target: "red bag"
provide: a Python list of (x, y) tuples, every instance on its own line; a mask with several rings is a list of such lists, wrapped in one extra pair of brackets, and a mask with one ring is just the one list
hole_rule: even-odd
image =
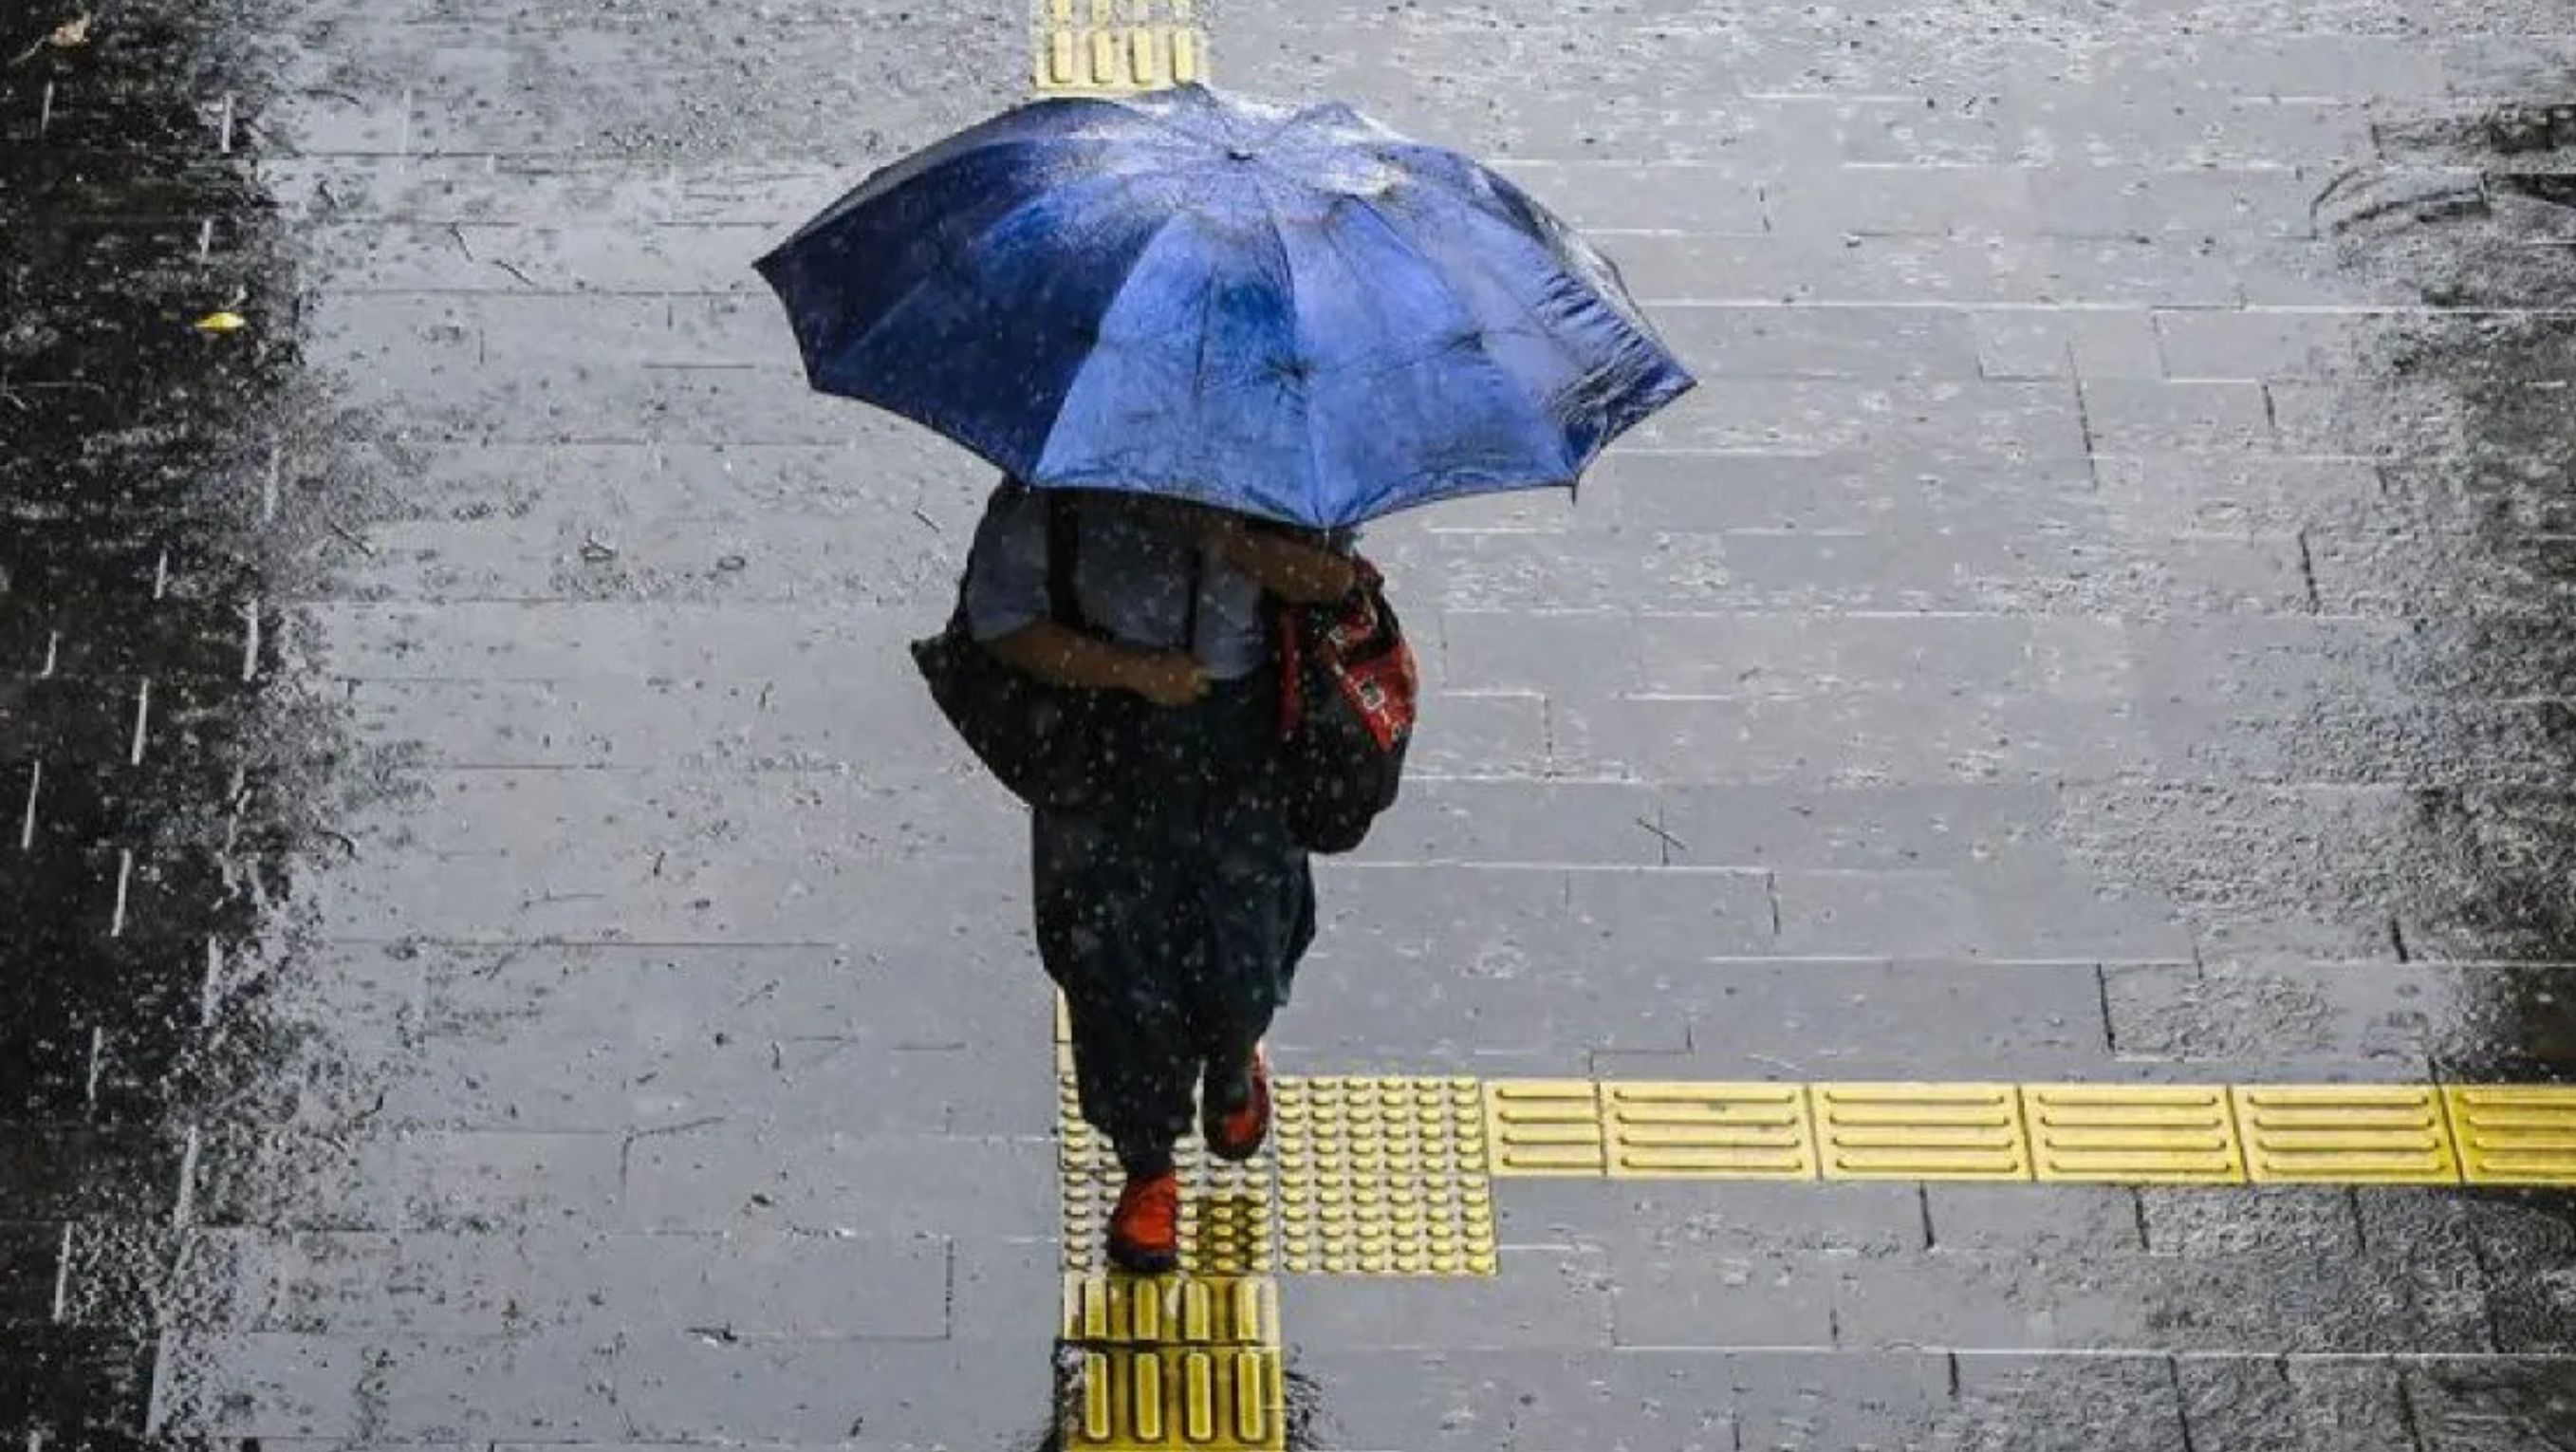
[(1417, 667), (1377, 570), (1365, 560), (1354, 560), (1358, 582), (1349, 597), (1332, 605), (1284, 607), (1281, 618), (1281, 730), (1289, 780), (1288, 817), (1292, 837), (1314, 853), (1341, 853), (1360, 845), (1372, 824), (1396, 800), (1417, 711)]

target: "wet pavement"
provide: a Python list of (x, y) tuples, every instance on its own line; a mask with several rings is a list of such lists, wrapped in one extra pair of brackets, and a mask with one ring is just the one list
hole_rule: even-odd
[[(317, 0), (15, 5), (0, 44), (0, 1432), (28, 1444), (754, 1443), (1022, 1450), (1049, 1436), (1063, 1251), (1049, 1003), (1025, 942), (1020, 823), (940, 733), (898, 647), (940, 619), (985, 474), (918, 432), (803, 391), (783, 324), (748, 260), (867, 168), (1025, 93), (1031, 35), (1018, 10)], [(1326, 933), (1275, 1048), (1291, 1074), (1574, 1081), (2550, 1084), (2576, 1078), (2576, 423), (2576, 47), (2560, 9), (2456, 2), (1229, 7), (1206, 18), (1221, 81), (1343, 95), (1410, 131), (1495, 156), (1602, 240), (1706, 386), (1619, 449), (1581, 498), (1463, 504), (1373, 535), (1437, 686), (1405, 803), (1362, 854), (1323, 873)], [(2563, 1189), (1624, 1179), (1496, 1180), (1493, 1276), (1285, 1274), (1280, 1293), (1295, 1442), (1336, 1449), (2080, 1449), (2512, 1452), (2576, 1445), (2576, 1201)]]

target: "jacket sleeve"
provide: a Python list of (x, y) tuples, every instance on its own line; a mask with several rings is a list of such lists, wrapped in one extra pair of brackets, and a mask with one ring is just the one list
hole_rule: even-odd
[(1009, 635), (1049, 617), (1047, 507), (1038, 492), (1005, 481), (993, 494), (978, 525), (967, 562), (964, 595), (968, 630), (976, 640), (988, 641)]

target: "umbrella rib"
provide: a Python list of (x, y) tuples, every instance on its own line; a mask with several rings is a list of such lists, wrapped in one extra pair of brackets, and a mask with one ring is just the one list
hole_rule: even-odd
[[(1306, 356), (1302, 324), (1296, 300), (1298, 271), (1287, 238), (1287, 227), (1268, 188), (1257, 188), (1270, 223), (1269, 231), (1277, 253), (1289, 323), (1289, 344), (1300, 361)], [(1311, 392), (1300, 390), (1296, 393), (1304, 434), (1307, 471), (1303, 492), (1309, 516), (1323, 517), (1323, 483)]]
[[(1102, 321), (1114, 314), (1129, 288), (1134, 284), (1143, 263), (1178, 218), (1177, 212), (1163, 216), (1144, 237), (1128, 261), (1115, 286), (1111, 289), (1097, 316)], [(1064, 415), (1060, 408), (1034, 455), (1041, 469), (1054, 444), (1056, 432), (1064, 424)], [(1090, 362), (1090, 356), (1096, 356), (1105, 338), (1095, 332), (1092, 354), (1074, 369), (1067, 382), (1068, 396)]]
[[(1549, 331), (1532, 306), (1504, 280), (1483, 264), (1480, 254), (1469, 252), (1468, 261), (1496, 283), (1500, 292), (1510, 299), (1530, 325), (1529, 333), (1543, 340), (1566, 362), (1579, 378), (1589, 376), (1594, 370), (1570, 352), (1561, 340)], [(1372, 199), (1355, 195), (1351, 200), (1379, 223), (1389, 236), (1409, 247), (1411, 243)], [(1433, 265), (1428, 270), (1470, 323), (1476, 322), (1476, 314), (1441, 269)], [(1560, 453), (1560, 464), (1570, 469), (1571, 462)]]
[(1203, 276), (1196, 351), (1191, 382), (1191, 417), (1194, 423), (1205, 419), (1211, 320), (1215, 309), (1216, 283), (1214, 268)]
[[(952, 256), (914, 281), (902, 294), (883, 307), (872, 324), (842, 345), (843, 352), (855, 350), (907, 308), (933, 280), (952, 270), (986, 238), (1040, 206), (1064, 196), (1064, 191), (1038, 192), (991, 221)], [(1115, 183), (1118, 196), (1152, 175), (1141, 171), (1100, 175), (1078, 185)]]
[[(1530, 333), (1547, 341), (1578, 373), (1588, 373), (1591, 369), (1570, 351), (1526, 298), (1488, 264), (1482, 252), (1468, 248), (1464, 254), (1464, 264), (1474, 267), (1497, 285), (1497, 290), (1507, 297), (1530, 325)], [(1357, 198), (1358, 203), (1394, 230), (1392, 220), (1369, 198)], [(1472, 207), (1468, 209), (1489, 222), (1503, 226), (1506, 231), (1521, 236), (1501, 218)]]

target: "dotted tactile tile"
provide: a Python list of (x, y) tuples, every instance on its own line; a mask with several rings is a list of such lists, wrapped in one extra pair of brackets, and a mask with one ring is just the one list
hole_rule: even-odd
[(1034, 20), (1033, 82), (1040, 95), (1129, 93), (1207, 80), (1207, 41), (1194, 0), (1038, 0)]
[(2017, 1085), (1988, 1083), (1887, 1083), (1883, 1084), (1816, 1084), (1811, 1089), (1824, 1177), (1838, 1179), (2018, 1180), (2032, 1177)]
[(2242, 1086), (2232, 1092), (2251, 1178), (2258, 1182), (2363, 1183), (2446, 1183), (2459, 1181), (2460, 1171), (2440, 1094), (2428, 1085)]
[(1589, 1080), (1518, 1080), (1490, 1082), (1486, 1096), (1487, 1135), (1492, 1173), (1498, 1176), (1599, 1176), (1608, 1172), (1600, 1086)]
[(2453, 1086), (2445, 1094), (2464, 1179), (2476, 1184), (2576, 1185), (2576, 1086)]
[(2222, 1086), (2034, 1084), (2021, 1088), (2036, 1178), (2045, 1181), (2189, 1184), (2236, 1184), (2246, 1179), (2246, 1168), (2227, 1089)]
[(1489, 1276), (1498, 1270), (1493, 1202), (1486, 1148), (1484, 1091), (1473, 1078), (1284, 1078), (1275, 1085), (1279, 1108), (1276, 1125), (1281, 1263), (1291, 1273), (1453, 1276)]
[(1702, 1082), (1615, 1082), (1602, 1084), (1601, 1105), (1606, 1133), (1608, 1174), (1621, 1178), (1811, 1179), (1817, 1175), (1817, 1158), (1806, 1093), (1798, 1084)]

